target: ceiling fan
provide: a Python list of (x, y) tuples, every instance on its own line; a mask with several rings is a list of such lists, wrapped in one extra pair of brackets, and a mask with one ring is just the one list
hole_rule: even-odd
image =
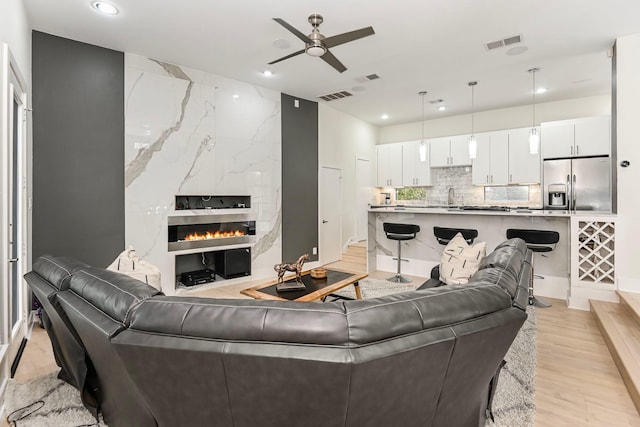
[(323, 21), (323, 17), (318, 14), (311, 14), (308, 19), (313, 28), (312, 32), (307, 36), (285, 21), (280, 18), (272, 18), (277, 22), (283, 26), (305, 43), (305, 48), (276, 60), (269, 63), (272, 64), (285, 60), (303, 53), (307, 53), (308, 55), (321, 58), (327, 63), (341, 73), (347, 69), (329, 50), (330, 48), (349, 42), (368, 36), (375, 34), (373, 27), (368, 27), (328, 37), (326, 37), (319, 32), (319, 26)]

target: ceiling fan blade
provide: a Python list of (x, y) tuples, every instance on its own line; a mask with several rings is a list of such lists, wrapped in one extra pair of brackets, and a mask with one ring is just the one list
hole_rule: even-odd
[(290, 58), (301, 54), (305, 52), (305, 49), (303, 49), (298, 51), (283, 57), (276, 60), (268, 63), (269, 65), (274, 64), (279, 62)]
[(347, 68), (328, 50), (320, 57), (327, 63), (336, 69), (340, 73), (344, 72)]
[(375, 34), (375, 33), (372, 27), (369, 27), (360, 29), (325, 38), (322, 42), (326, 46), (324, 47), (330, 48), (352, 41)]
[(280, 18), (273, 18), (273, 20), (277, 22), (287, 29), (292, 33), (298, 37), (300, 39), (306, 43), (312, 43), (312, 41), (308, 36), (304, 34), (294, 27), (282, 19)]

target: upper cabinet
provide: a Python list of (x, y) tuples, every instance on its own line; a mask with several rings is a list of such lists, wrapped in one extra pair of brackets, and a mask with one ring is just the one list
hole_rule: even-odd
[(611, 129), (609, 116), (599, 116), (586, 118), (544, 123), (541, 124), (541, 151), (544, 159), (570, 157), (580, 157), (602, 155), (609, 155), (611, 150)]
[(403, 143), (396, 143), (392, 144), (385, 144), (376, 146), (377, 154), (377, 187), (388, 187), (393, 186), (397, 187), (402, 186), (403, 174), (402, 170), (403, 166)]
[[(425, 140), (423, 148), (421, 149), (421, 141), (410, 141), (402, 143), (402, 148), (403, 152), (402, 156), (403, 160), (402, 169), (402, 185), (406, 187), (415, 186), (431, 186), (431, 180), (429, 142)], [(421, 151), (424, 152), (421, 158)]]
[(468, 151), (468, 145), (469, 135), (459, 135), (450, 137), (438, 138), (430, 140), (430, 146), (431, 150), (430, 163), (431, 167), (471, 166), (471, 160)]
[(472, 183), (475, 185), (505, 185), (509, 183), (509, 134), (505, 131), (493, 132), (476, 134), (477, 148), (477, 153), (476, 157), (472, 162)]
[(513, 129), (508, 131), (509, 137), (509, 184), (540, 184), (541, 170), (540, 153), (530, 154), (529, 141), (530, 128), (523, 128), (519, 129)]
[(472, 184), (477, 185), (539, 184), (540, 182), (540, 154), (529, 154), (529, 128), (503, 131), (490, 132), (475, 135), (478, 144), (477, 155), (473, 161), (472, 174)]

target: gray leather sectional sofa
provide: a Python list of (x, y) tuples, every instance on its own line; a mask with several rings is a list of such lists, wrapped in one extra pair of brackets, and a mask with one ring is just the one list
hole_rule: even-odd
[(49, 320), (46, 324), (63, 378), (96, 400), (108, 426), (391, 426), (483, 426), (491, 390), (505, 354), (525, 319), (526, 290), (531, 277), (530, 254), (521, 240), (515, 239), (504, 243), (485, 258), (481, 269), (468, 285), (443, 286), (366, 300), (314, 303), (169, 297), (130, 277), (60, 257), (43, 256), (34, 262), (32, 271), (24, 277), (42, 302)]

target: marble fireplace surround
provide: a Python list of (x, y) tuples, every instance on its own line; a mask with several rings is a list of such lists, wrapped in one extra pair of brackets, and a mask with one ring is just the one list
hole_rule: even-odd
[(175, 210), (175, 196), (195, 194), (243, 194), (251, 196), (251, 207), (243, 210), (256, 220), (256, 235), (252, 244), (220, 246), (220, 249), (251, 246), (252, 278), (272, 276), (272, 266), (280, 261), (282, 248), (281, 237), (281, 116), (280, 93), (231, 79), (127, 53), (125, 60), (125, 245), (133, 245), (141, 257), (159, 267), (162, 276), (162, 289), (168, 295), (176, 293), (175, 256), (204, 251), (199, 249), (168, 252), (168, 217), (238, 213), (238, 209), (194, 210)]

